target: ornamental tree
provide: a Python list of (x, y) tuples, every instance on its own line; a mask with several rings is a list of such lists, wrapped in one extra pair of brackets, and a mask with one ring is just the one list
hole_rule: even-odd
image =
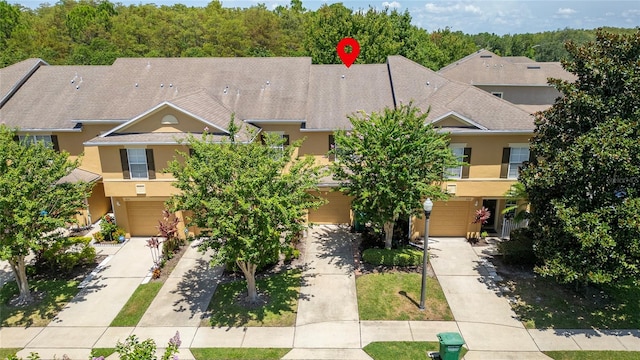
[(577, 76), (576, 82), (556, 80), (549, 81), (563, 94), (551, 108), (537, 115), (535, 134), (530, 145), (535, 158), (533, 162), (524, 166), (520, 179), (526, 188), (532, 208), (530, 227), (534, 230), (536, 253), (542, 264), (535, 269), (541, 274), (556, 277), (560, 282), (593, 283), (609, 283), (627, 279), (640, 280), (640, 141), (640, 30), (632, 35), (615, 35), (599, 30), (595, 41), (579, 46), (571, 42), (566, 45), (572, 59), (563, 63), (564, 68)]
[(423, 113), (410, 102), (393, 109), (385, 108), (382, 112), (367, 114), (363, 112), (349, 117), (352, 130), (340, 130), (335, 133), (335, 148), (330, 151), (337, 158), (332, 167), (333, 177), (341, 182), (340, 190), (353, 197), (352, 206), (355, 212), (363, 214), (378, 230), (383, 229), (385, 234), (385, 248), (391, 249), (394, 223), (401, 216), (422, 216), (422, 202), (427, 196), (434, 200), (448, 198), (440, 185), (445, 176), (446, 169), (462, 165), (460, 161), (449, 148), (449, 139), (448, 134), (435, 130), (432, 124), (425, 122), (429, 112)]
[(38, 251), (52, 242), (59, 241), (59, 235), (56, 230), (66, 225), (84, 204), (86, 198), (89, 194), (90, 188), (87, 183), (71, 183), (58, 181), (78, 166), (78, 162), (69, 160), (67, 153), (59, 153), (42, 143), (29, 144), (17, 142), (15, 131), (0, 124), (0, 259), (8, 261), (14, 274), (19, 290), (17, 304), (23, 305), (32, 301), (27, 278), (25, 258), (33, 251)]
[(237, 128), (231, 119), (229, 140), (214, 144), (214, 137), (204, 133), (201, 139), (189, 137), (189, 144), (192, 150), (191, 155), (183, 154), (185, 161), (173, 160), (167, 169), (176, 179), (175, 186), (183, 192), (172, 197), (171, 203), (175, 210), (189, 210), (192, 214), (187, 224), (198, 226), (206, 237), (200, 246), (200, 250), (215, 249), (212, 265), (234, 263), (239, 267), (247, 281), (248, 301), (256, 303), (258, 297), (255, 280), (256, 270), (260, 267), (278, 260), (280, 255), (293, 251), (292, 244), (306, 227), (305, 219), (308, 209), (320, 206), (322, 202), (308, 192), (317, 188), (317, 182), (320, 175), (320, 168), (316, 167), (312, 157), (292, 160), (292, 155), (299, 142), (289, 146), (283, 146), (283, 140), (276, 136), (265, 136), (265, 145), (259, 142), (241, 143), (234, 141)]

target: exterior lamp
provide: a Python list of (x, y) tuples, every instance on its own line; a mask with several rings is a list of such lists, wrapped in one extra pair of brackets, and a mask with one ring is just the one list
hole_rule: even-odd
[(428, 252), (429, 226), (430, 217), (433, 207), (433, 203), (429, 197), (424, 201), (423, 206), (425, 217), (425, 226), (423, 246), (423, 257), (422, 280), (421, 293), (420, 306), (420, 310), (424, 310), (425, 308), (426, 287), (427, 283), (427, 274)]

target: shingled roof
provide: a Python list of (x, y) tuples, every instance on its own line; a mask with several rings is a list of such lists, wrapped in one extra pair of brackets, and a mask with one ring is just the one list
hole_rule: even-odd
[(431, 108), (427, 120), (436, 121), (450, 115), (456, 116), (462, 119), (468, 119), (488, 130), (521, 130), (526, 131), (534, 129), (533, 119), (529, 113), (510, 103), (473, 86), (450, 80), (435, 72), (401, 56), (389, 56), (388, 61), (391, 79), (397, 102), (412, 102), (424, 110)]
[[(342, 65), (312, 65), (310, 58), (125, 58), (116, 60), (112, 66), (43, 66), (30, 77), (0, 110), (0, 121), (25, 130), (80, 131), (78, 124), (84, 121), (132, 121), (165, 103), (224, 130), (233, 112), (238, 120), (259, 125), (263, 121), (301, 122), (306, 131), (332, 130), (349, 128), (348, 115), (361, 111), (368, 113), (411, 101), (425, 110), (431, 108), (429, 119), (435, 122), (445, 117), (455, 116), (484, 131), (533, 131), (533, 119), (527, 112), (470, 85), (445, 77), (401, 56), (390, 56), (386, 64), (354, 65), (348, 68)], [(18, 73), (29, 64), (2, 69), (2, 74)], [(145, 141), (142, 137), (120, 138), (120, 141)], [(112, 140), (93, 139), (97, 142), (106, 143)]]
[(4, 68), (0, 68), (0, 108), (28, 79), (39, 67), (48, 64), (41, 59), (37, 58), (32, 58), (17, 63)]
[(536, 62), (530, 59), (522, 57), (502, 57), (484, 49), (476, 52), (445, 67), (437, 72), (449, 78), (449, 79), (474, 85), (533, 85), (544, 86), (548, 85), (548, 78), (557, 78), (570, 81), (575, 80), (575, 76), (564, 69), (560, 62)]

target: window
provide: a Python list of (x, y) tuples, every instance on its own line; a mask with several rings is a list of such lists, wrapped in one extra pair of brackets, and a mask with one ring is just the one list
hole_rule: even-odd
[[(448, 168), (446, 171), (445, 177), (451, 179), (461, 179), (462, 177), (462, 166), (457, 166), (459, 167)], [(452, 146), (451, 149), (453, 153), (459, 160), (460, 161), (464, 161), (464, 147), (460, 147)]]
[(491, 92), (491, 94), (497, 97), (502, 99), (503, 97), (503, 92)]
[[(466, 144), (451, 144), (450, 148), (459, 161), (470, 163), (471, 152), (471, 148), (466, 147), (465, 148)], [(469, 177), (469, 165), (462, 166), (462, 165), (458, 167), (448, 168), (446, 171), (445, 178), (452, 179), (464, 179)]]
[(45, 146), (52, 148), (57, 151), (59, 151), (57, 136), (55, 135), (18, 135), (19, 142), (28, 145), (34, 144), (40, 142), (44, 143)]
[(134, 149), (120, 149), (121, 163), (123, 171), (123, 179), (155, 179), (155, 170), (153, 154), (153, 150), (149, 149), (136, 148)]
[(518, 145), (514, 145), (503, 149), (502, 164), (500, 178), (516, 179), (518, 178), (519, 170), (522, 165), (524, 161), (529, 161), (530, 154), (528, 144)]
[(146, 157), (145, 149), (127, 149), (128, 161), (129, 163), (130, 175), (132, 179), (144, 179), (148, 178), (147, 158)]
[[(328, 151), (330, 151), (336, 149), (335, 138), (335, 137), (332, 133), (328, 138), (329, 142)], [(335, 153), (332, 153), (328, 155), (329, 161), (336, 161), (337, 156), (336, 155)]]

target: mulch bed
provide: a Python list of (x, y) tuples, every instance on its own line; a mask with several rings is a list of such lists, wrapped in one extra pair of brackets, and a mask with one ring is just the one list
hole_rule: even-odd
[(181, 246), (178, 251), (174, 253), (173, 257), (165, 262), (165, 263), (161, 270), (159, 278), (151, 279), (151, 282), (159, 282), (164, 283), (168, 278), (190, 245), (191, 244), (187, 242), (186, 244)]

